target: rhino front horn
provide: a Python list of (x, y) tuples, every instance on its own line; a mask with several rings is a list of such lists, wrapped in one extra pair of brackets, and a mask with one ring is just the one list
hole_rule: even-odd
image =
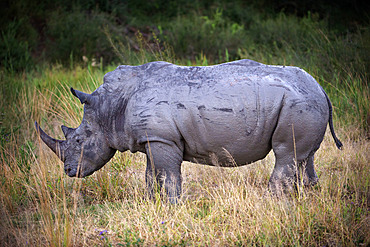
[(62, 148), (61, 147), (63, 143), (63, 141), (57, 140), (51, 137), (44, 132), (36, 121), (35, 120), (35, 124), (36, 130), (39, 135), (43, 141), (64, 163), (64, 152)]

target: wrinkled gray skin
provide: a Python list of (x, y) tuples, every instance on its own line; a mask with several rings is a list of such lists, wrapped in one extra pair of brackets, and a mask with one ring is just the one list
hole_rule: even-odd
[(105, 75), (103, 84), (91, 94), (86, 94), (70, 88), (72, 92), (84, 105), (84, 116), (81, 124), (76, 130), (62, 126), (66, 141), (56, 140), (46, 135), (36, 122), (36, 127), (42, 139), (60, 158), (65, 164), (65, 172), (70, 176), (85, 177), (98, 170), (110, 160), (117, 150), (121, 151), (142, 152), (147, 155), (146, 182), (151, 196), (154, 190), (154, 175), (159, 185), (164, 186), (170, 201), (175, 202), (181, 195), (181, 164), (183, 160), (224, 167), (241, 166), (264, 158), (272, 148), (277, 159), (269, 183), (270, 190), (277, 194), (292, 188), (299, 177), (297, 170), (301, 169), (305, 185), (317, 184), (318, 179), (314, 167), (314, 155), (321, 144), (328, 122), (336, 144), (340, 149), (342, 145), (335, 135), (332, 122), (332, 109), (330, 101), (322, 88), (308, 73), (297, 67), (264, 65), (248, 59), (213, 66), (195, 67), (178, 66), (165, 62), (154, 62), (138, 66), (121, 66)]

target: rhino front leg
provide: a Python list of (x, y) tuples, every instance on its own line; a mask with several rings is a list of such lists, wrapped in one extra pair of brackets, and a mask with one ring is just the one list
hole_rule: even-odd
[(156, 187), (162, 190), (163, 184), (167, 195), (168, 199), (171, 203), (176, 203), (180, 197), (181, 193), (181, 185), (182, 181), (181, 174), (181, 165), (183, 158), (183, 151), (174, 144), (172, 145), (160, 142), (151, 142), (146, 145), (147, 160), (146, 177), (146, 182), (150, 198), (153, 197)]

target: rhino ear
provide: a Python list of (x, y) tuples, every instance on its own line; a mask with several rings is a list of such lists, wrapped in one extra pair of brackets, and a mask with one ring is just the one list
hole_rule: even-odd
[(63, 125), (62, 124), (61, 128), (63, 132), (65, 137), (68, 138), (69, 135), (74, 132), (75, 129), (67, 127)]
[(73, 95), (77, 97), (80, 100), (81, 104), (92, 104), (93, 102), (93, 96), (89, 95), (91, 94), (84, 93), (80, 91), (76, 90), (71, 87), (70, 89)]

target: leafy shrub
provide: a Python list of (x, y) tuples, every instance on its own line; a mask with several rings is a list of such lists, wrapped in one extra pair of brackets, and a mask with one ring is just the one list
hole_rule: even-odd
[(315, 21), (312, 21), (309, 17), (301, 19), (293, 16), (287, 16), (283, 13), (281, 13), (275, 18), (270, 18), (265, 20), (254, 22), (254, 23), (249, 30), (248, 34), (252, 39), (254, 43), (259, 44), (266, 45), (272, 48), (276, 46), (280, 48), (286, 45), (294, 47), (297, 49), (307, 49), (307, 42), (311, 42), (311, 40), (307, 40), (307, 38), (312, 31), (317, 25)]
[(9, 23), (5, 29), (5, 30), (1, 32), (0, 45), (0, 65), (4, 68), (9, 71), (17, 71), (22, 69), (29, 68), (33, 66), (33, 60), (31, 56), (31, 48), (35, 45), (36, 35), (34, 29), (23, 20), (16, 20)]
[(232, 60), (237, 58), (237, 48), (243, 44), (245, 34), (243, 25), (226, 20), (219, 8), (211, 17), (207, 16), (200, 16), (193, 12), (192, 17), (180, 16), (165, 27), (167, 31), (162, 33), (161, 38), (167, 41), (174, 49), (178, 57), (194, 60), (199, 54), (204, 53), (211, 61), (219, 62), (220, 52), (222, 53), (227, 51)]
[(326, 22), (318, 19), (318, 16), (309, 14), (305, 17), (301, 18), (294, 16), (288, 16), (281, 12), (276, 18), (268, 18), (264, 20), (257, 19), (250, 27), (247, 31), (247, 38), (243, 46), (241, 46), (239, 54), (241, 58), (252, 58), (262, 62), (298, 66), (304, 68), (310, 68), (312, 72), (317, 72), (328, 81), (334, 81), (337, 79), (332, 76), (344, 76), (349, 72), (355, 74), (362, 74), (363, 76), (367, 74), (366, 67), (368, 67), (369, 62), (367, 58), (370, 50), (366, 40), (369, 34), (367, 28), (364, 32), (350, 33), (343, 35), (337, 35), (329, 29)]
[(53, 61), (66, 62), (72, 58), (74, 60), (81, 61), (82, 57), (85, 56), (89, 58), (98, 58), (103, 57), (104, 61), (110, 62), (114, 59), (109, 42), (104, 34), (103, 29), (104, 26), (109, 26), (109, 32), (119, 32), (114, 30), (115, 26), (111, 17), (104, 13), (91, 11), (91, 13), (83, 12), (79, 11), (79, 9), (76, 9), (71, 12), (62, 12), (58, 10), (54, 11), (51, 15), (47, 25), (47, 33), (48, 37), (47, 46), (48, 57)]
[(108, 30), (104, 30), (108, 40), (111, 43), (112, 49), (119, 60), (119, 63), (124, 64), (128, 64), (135, 65), (142, 64), (154, 61), (165, 61), (169, 62), (176, 63), (175, 55), (172, 47), (167, 44), (166, 42), (160, 41), (154, 31), (150, 34), (146, 33), (145, 36), (139, 31), (136, 32), (134, 38), (123, 39), (119, 37), (115, 37), (108, 32)]

